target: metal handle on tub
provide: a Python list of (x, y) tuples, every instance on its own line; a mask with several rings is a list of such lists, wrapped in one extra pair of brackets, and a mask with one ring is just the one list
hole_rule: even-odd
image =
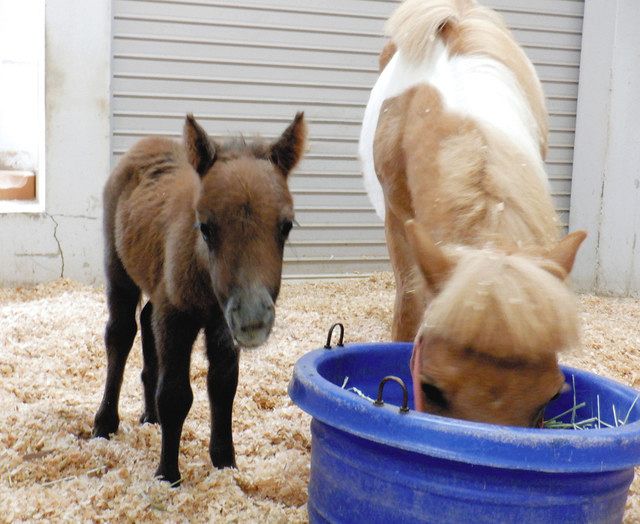
[(339, 341), (338, 339), (337, 347), (344, 347), (343, 341), (344, 337), (344, 325), (338, 322), (333, 324), (329, 329), (326, 343), (323, 349), (332, 349), (331, 341), (335, 328), (338, 327), (340, 328)]
[(398, 377), (394, 376), (385, 376), (381, 381), (378, 388), (378, 393), (376, 401), (374, 403), (375, 406), (381, 406), (385, 404), (382, 398), (383, 392), (384, 387), (387, 382), (392, 381), (398, 383), (402, 389), (403, 393), (403, 400), (402, 405), (399, 410), (400, 414), (404, 414), (409, 412), (408, 403), (408, 391), (405, 384), (403, 380)]

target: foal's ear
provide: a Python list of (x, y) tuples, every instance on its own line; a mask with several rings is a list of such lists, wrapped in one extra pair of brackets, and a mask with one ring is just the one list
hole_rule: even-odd
[(430, 287), (434, 290), (438, 290), (451, 274), (454, 264), (436, 244), (424, 228), (420, 227), (414, 220), (410, 220), (405, 223), (405, 230), (415, 259), (420, 269), (422, 274)]
[(183, 131), (184, 143), (188, 161), (191, 165), (201, 177), (208, 171), (215, 161), (216, 157), (216, 152), (214, 146), (205, 130), (198, 124), (190, 112), (186, 117)]
[(269, 158), (272, 163), (280, 169), (286, 177), (301, 159), (303, 155), (305, 147), (307, 134), (307, 128), (303, 112), (298, 112), (292, 122), (277, 141), (271, 145), (269, 152)]
[(574, 264), (578, 249), (587, 236), (586, 232), (582, 230), (578, 230), (565, 236), (549, 253), (546, 258), (554, 262), (564, 270), (567, 276), (571, 271)]

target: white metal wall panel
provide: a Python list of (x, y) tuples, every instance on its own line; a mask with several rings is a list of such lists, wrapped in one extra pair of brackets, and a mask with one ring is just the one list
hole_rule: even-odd
[[(112, 149), (114, 163), (138, 138), (154, 134), (179, 137), (185, 112), (192, 111), (214, 137), (239, 132), (276, 138), (298, 110), (304, 110), (310, 125), (310, 150), (291, 182), (298, 220), (285, 253), (285, 273), (288, 277), (345, 276), (389, 269), (383, 226), (371, 208), (362, 185), (357, 154), (357, 139), (368, 94), (377, 77), (377, 56), (384, 43), (381, 27), (398, 2), (389, 0), (325, 0), (319, 4), (302, 0), (114, 0), (113, 49)], [(486, 3), (502, 12), (517, 38), (534, 63), (543, 82), (551, 115), (550, 153), (547, 164), (555, 203), (564, 224), (568, 223), (583, 8), (583, 0), (493, 0)]]

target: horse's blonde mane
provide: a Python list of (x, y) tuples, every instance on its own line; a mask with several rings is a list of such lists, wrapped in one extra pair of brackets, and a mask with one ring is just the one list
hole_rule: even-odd
[(447, 25), (451, 30), (459, 27), (462, 18), (468, 14), (469, 10), (477, 7), (475, 0), (405, 0), (390, 17), (385, 26), (385, 32), (402, 51), (409, 60), (418, 63), (424, 61), (432, 52), (436, 45), (436, 37)]
[[(519, 242), (517, 247), (525, 248), (532, 245), (545, 246), (558, 242), (559, 224), (549, 193), (541, 179), (545, 176), (543, 163), (530, 162), (515, 149), (510, 147), (503, 137), (491, 129), (478, 127), (477, 131), (443, 140), (437, 153), (438, 166), (442, 176), (439, 196), (444, 217), (456, 217), (449, 227), (452, 232), (454, 224), (459, 232), (454, 237), (461, 238), (466, 233), (475, 239), (474, 244), (482, 244), (487, 241), (499, 242), (501, 238)], [(429, 183), (420, 179), (414, 185), (419, 188), (419, 183)]]
[[(459, 259), (456, 267), (442, 292), (433, 299), (425, 314), (425, 333), (450, 340), (461, 347), (470, 347), (477, 351), (500, 358), (520, 357), (533, 360), (549, 356), (559, 351), (576, 345), (579, 339), (578, 326), (578, 311), (575, 297), (563, 281), (541, 267), (535, 258), (519, 255), (511, 255), (491, 249), (451, 248), (451, 255)], [(542, 265), (548, 266), (551, 262), (544, 260)]]
[(546, 156), (547, 146), (548, 119), (542, 87), (532, 64), (514, 39), (501, 16), (493, 10), (480, 5), (474, 0), (405, 0), (392, 15), (385, 26), (385, 31), (407, 60), (418, 65), (423, 63), (431, 57), (439, 41), (444, 42), (450, 54), (469, 55), (484, 55), (503, 63), (514, 75), (521, 89), (525, 93), (538, 127), (538, 135), (542, 157)]

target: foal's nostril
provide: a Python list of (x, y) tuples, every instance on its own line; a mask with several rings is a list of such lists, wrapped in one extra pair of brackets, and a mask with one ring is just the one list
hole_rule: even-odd
[(269, 335), (275, 318), (275, 307), (270, 295), (265, 289), (251, 287), (249, 288), (235, 290), (226, 305), (225, 314), (228, 324), (236, 341), (243, 347), (249, 348), (256, 347), (265, 342)]
[(273, 301), (269, 299), (265, 298), (264, 298), (259, 302), (259, 306), (262, 310), (262, 311), (266, 313), (275, 311), (275, 306), (273, 302)]

